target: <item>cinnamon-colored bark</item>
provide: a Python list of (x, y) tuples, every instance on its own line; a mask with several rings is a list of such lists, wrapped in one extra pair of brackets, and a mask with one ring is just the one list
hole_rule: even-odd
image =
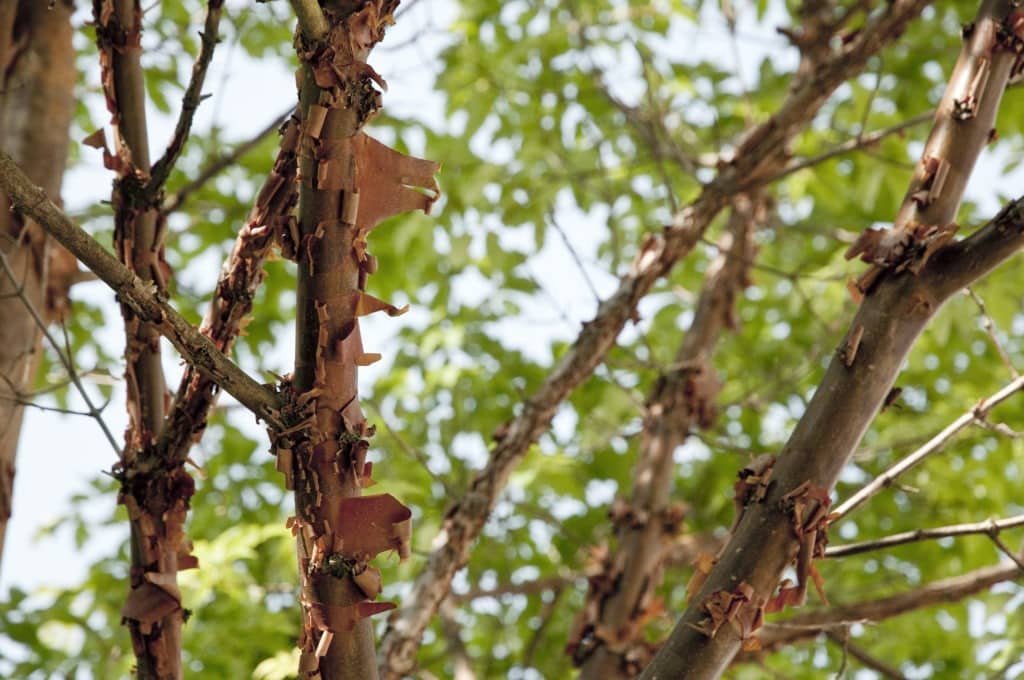
[[(4, 148), (34, 182), (44, 187), (49, 195), (58, 198), (68, 150), (68, 132), (73, 112), (74, 62), (69, 2), (46, 3), (29, 0), (0, 2), (0, 148)], [(19, 288), (34, 307), (52, 318), (63, 312), (67, 292), (77, 266), (64, 250), (53, 244), (35, 221), (16, 210), (10, 210), (11, 200), (4, 194), (0, 211), (0, 249), (18, 278), (17, 284), (0, 275), (0, 416), (0, 559), (11, 510), (16, 455), (24, 407), (17, 402), (29, 400), (40, 355), (40, 329), (16, 292)]]
[(381, 77), (365, 62), (373, 46), (382, 39), (398, 1), (378, 0), (364, 3), (331, 2), (321, 12), (316, 3), (294, 1), (301, 23), (299, 89), (301, 132), (299, 140), (299, 230), (280, 233), (283, 250), (299, 263), (296, 358), (291, 386), (292, 408), (306, 416), (303, 427), (290, 433), (274, 432), (278, 466), (295, 492), (297, 516), (289, 522), (297, 538), (303, 613), (300, 676), (328, 678), (376, 678), (375, 650), (370, 615), (393, 608), (392, 604), (374, 602), (381, 589), (380, 573), (368, 562), (383, 550), (396, 549), (400, 557), (407, 556), (411, 512), (389, 495), (361, 496), (362, 488), (372, 483), (366, 457), (374, 427), (368, 425), (357, 400), (357, 368), (380, 357), (363, 351), (358, 317), (380, 310), (392, 315), (403, 312), (365, 293), (367, 277), (376, 270), (376, 260), (367, 251), (367, 237), (382, 219), (411, 209), (427, 210), (437, 197), (436, 164), (403, 156), (360, 132), (365, 122), (379, 110)]
[[(132, 565), (130, 591), (122, 613), (130, 630), (140, 678), (181, 678), (181, 630), (184, 614), (176, 576), (178, 570), (197, 566), (183, 529), (195, 483), (180, 460), (164, 460), (155, 444), (163, 428), (167, 400), (165, 380), (161, 363), (160, 328), (129, 304), (122, 304), (126, 338), (126, 379), (129, 422), (123, 455), (113, 472), (122, 484), (118, 500), (127, 507), (130, 521)], [(117, 174), (112, 199), (114, 210), (114, 251), (123, 264), (163, 296), (172, 274), (163, 257), (165, 224), (160, 218), (161, 188), (185, 142), (214, 45), (223, 0), (209, 0), (203, 44), (183, 104), (183, 109), (167, 154), (152, 169), (145, 108), (147, 98), (141, 59), (142, 8), (139, 0), (94, 0), (93, 9), (102, 80), (114, 134), (115, 153), (109, 153), (102, 138), (91, 138), (90, 144), (103, 148), (105, 164)]]

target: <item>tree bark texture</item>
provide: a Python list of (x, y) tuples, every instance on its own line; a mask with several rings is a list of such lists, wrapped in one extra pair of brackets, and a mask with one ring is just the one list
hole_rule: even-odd
[[(69, 127), (73, 113), (75, 72), (69, 2), (46, 3), (33, 0), (7, 1), (0, 8), (0, 146), (22, 167), (32, 181), (44, 187), (48, 194), (58, 199), (67, 157)], [(0, 384), (0, 560), (11, 509), (16, 454), (23, 413), (22, 401), (30, 400), (40, 355), (41, 331), (16, 291), (20, 289), (32, 306), (49, 317), (59, 316), (66, 305), (66, 296), (76, 264), (62, 249), (54, 245), (34, 220), (11, 208), (13, 202), (5, 194), (0, 212), (0, 250), (19, 279), (14, 284), (5, 276), (0, 276)]]
[(379, 0), (361, 3), (328, 3), (321, 11), (315, 3), (293, 3), (300, 7), (301, 37), (296, 39), (302, 64), (298, 74), (301, 127), (298, 151), (299, 203), (298, 229), (280, 234), (284, 253), (297, 260), (299, 268), (295, 371), (291, 382), (292, 408), (306, 416), (300, 428), (274, 434), (278, 466), (295, 492), (297, 516), (289, 522), (297, 538), (303, 613), (300, 676), (329, 678), (376, 678), (375, 650), (370, 615), (393, 608), (394, 604), (374, 602), (381, 589), (380, 572), (368, 563), (381, 551), (397, 550), (401, 558), (407, 556), (411, 512), (390, 495), (361, 496), (361, 489), (373, 483), (366, 457), (373, 430), (360, 409), (357, 392), (357, 368), (380, 359), (378, 354), (363, 352), (358, 317), (380, 310), (393, 316), (404, 312), (365, 293), (368, 276), (376, 270), (376, 260), (367, 251), (367, 236), (383, 219), (413, 209), (428, 211), (437, 196), (437, 164), (401, 155), (360, 132), (364, 124), (380, 107), (381, 78), (366, 62), (371, 48), (382, 39), (398, 1)]
[[(921, 169), (915, 176), (901, 214), (928, 208), (927, 222), (907, 233), (898, 221), (893, 229), (861, 241), (868, 245), (885, 244), (885, 248), (869, 255), (877, 272), (860, 286), (866, 295), (824, 377), (770, 474), (762, 476), (718, 561), (661, 650), (641, 678), (718, 678), (741, 646), (760, 625), (765, 610), (802, 603), (808, 578), (814, 575), (812, 559), (823, 555), (828, 524), (829, 491), (886, 397), (914, 341), (945, 300), (1020, 248), (1020, 203), (1014, 202), (986, 227), (964, 241), (949, 245), (950, 228), (968, 175), (985, 140), (1011, 69), (1018, 58), (1013, 5), (1009, 0), (985, 0), (936, 114), (937, 125), (927, 146)], [(974, 89), (973, 115), (962, 116), (963, 88), (985, 69), (990, 70), (985, 86)], [(774, 594), (783, 570), (795, 561), (800, 583)], [(962, 180), (951, 181), (952, 169), (944, 170), (947, 183), (937, 182), (934, 167), (955, 167)], [(935, 139), (958, 139), (957, 144), (939, 142)], [(901, 245), (891, 249), (890, 235)], [(944, 124), (951, 117), (957, 125)]]
[(765, 199), (743, 195), (735, 198), (727, 232), (720, 245), (720, 255), (708, 269), (691, 324), (681, 345), (672, 368), (659, 377), (648, 399), (642, 442), (636, 467), (631, 497), (613, 505), (610, 514), (617, 533), (617, 546), (604, 558), (600, 572), (589, 577), (590, 588), (568, 648), (576, 663), (581, 666), (580, 678), (591, 680), (614, 680), (635, 677), (649, 662), (654, 653), (643, 635), (645, 624), (663, 610), (654, 593), (681, 527), (686, 505), (671, 498), (675, 467), (674, 451), (683, 444), (694, 427), (708, 427), (714, 423), (719, 382), (711, 362), (717, 342), (723, 330), (736, 327), (734, 304), (746, 286), (748, 270), (754, 254), (753, 234), (766, 217)]
[[(140, 679), (175, 679), (184, 677), (181, 665), (181, 629), (184, 613), (177, 584), (177, 570), (196, 565), (184, 535), (184, 524), (195, 483), (182, 464), (163, 466), (154, 454), (154, 443), (163, 426), (167, 395), (162, 365), (159, 330), (122, 302), (126, 338), (125, 373), (129, 422), (123, 454), (113, 473), (122, 483), (118, 501), (127, 507), (131, 529), (131, 567), (130, 590), (122, 613), (130, 632)], [(117, 173), (111, 200), (114, 208), (114, 251), (122, 263), (145, 282), (153, 284), (158, 294), (165, 294), (171, 273), (163, 257), (163, 224), (158, 222), (158, 205), (144, 190), (151, 168), (145, 104), (147, 99), (141, 59), (142, 9), (139, 0), (94, 0), (93, 8), (103, 87), (114, 133), (115, 154), (104, 151), (106, 166)]]

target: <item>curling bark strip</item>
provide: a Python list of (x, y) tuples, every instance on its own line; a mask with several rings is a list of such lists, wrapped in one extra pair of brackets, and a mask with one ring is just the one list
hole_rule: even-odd
[[(885, 399), (912, 344), (938, 309), (954, 292), (985, 274), (1021, 247), (1021, 201), (1012, 202), (989, 225), (963, 241), (950, 245), (940, 234), (953, 221), (961, 196), (931, 196), (936, 207), (928, 216), (935, 229), (926, 229), (910, 240), (900, 236), (901, 250), (888, 250), (879, 271), (863, 289), (868, 292), (823, 379), (775, 465), (773, 481), (757, 501), (748, 505), (720, 559), (642, 678), (716, 678), (723, 672), (749, 632), (742, 626), (721, 624), (735, 620), (760, 621), (764, 607), (801, 600), (791, 598), (792, 588), (784, 588), (773, 597), (783, 570), (796, 559), (801, 588), (806, 589), (806, 578), (814, 573), (809, 558), (823, 553), (828, 493)], [(991, 119), (981, 115), (962, 117), (959, 84), (976, 80), (959, 72), (978, 73), (980, 60), (990, 64), (990, 77), (976, 104), (979, 112), (996, 105), (1020, 51), (1013, 36), (1020, 23), (1011, 0), (987, 0), (982, 4), (973, 33), (967, 36), (964, 53), (949, 83), (956, 97), (947, 93), (937, 111), (937, 121), (950, 116), (963, 126), (984, 126), (984, 134), (963, 134), (963, 143), (985, 144)], [(919, 173), (911, 183), (910, 200), (928, 200), (928, 191), (944, 192), (965, 182), (949, 184), (950, 168), (945, 184), (923, 183)], [(946, 147), (947, 157), (921, 164), (929, 167), (975, 160), (978, 150)], [(724, 594), (738, 604), (724, 612), (717, 606)], [(970, 175), (971, 167), (960, 167), (958, 174)]]
[(635, 677), (654, 655), (643, 634), (646, 622), (663, 612), (663, 604), (655, 595), (666, 562), (681, 527), (686, 506), (670, 501), (675, 469), (673, 454), (695, 427), (707, 428), (715, 422), (715, 402), (720, 383), (710, 362), (722, 330), (736, 328), (734, 302), (746, 286), (749, 266), (754, 254), (753, 234), (766, 217), (766, 201), (757, 197), (738, 196), (734, 201), (728, 230), (720, 245), (720, 256), (709, 266), (691, 325), (679, 349), (672, 369), (659, 377), (648, 399), (641, 449), (635, 468), (633, 490), (629, 500), (616, 501), (609, 513), (616, 528), (618, 546), (603, 557), (601, 571), (589, 577), (589, 593), (566, 649), (581, 668), (580, 677), (606, 680)]
[[(382, 676), (398, 679), (412, 670), (422, 635), (450, 589), (451, 580), (468, 559), (471, 545), (477, 538), (515, 466), (548, 427), (561, 402), (601, 364), (628, 320), (635, 317), (637, 302), (697, 244), (709, 225), (736, 193), (753, 190), (783, 169), (788, 159), (788, 144), (811, 120), (836, 87), (861, 71), (869, 58), (902, 34), (908, 24), (929, 4), (928, 0), (894, 0), (847, 41), (824, 52), (806, 51), (782, 107), (766, 121), (752, 129), (739, 143), (733, 159), (722, 164), (716, 177), (687, 208), (680, 212), (662, 234), (652, 235), (642, 245), (629, 272), (620, 281), (618, 289), (601, 304), (594, 319), (588, 323), (539, 389), (524, 402), (522, 413), (509, 422), (502, 439), (496, 443), (483, 470), (476, 475), (466, 493), (448, 510), (436, 548), (417, 578), (406, 604), (390, 616), (379, 656)], [(843, 21), (837, 20), (825, 29), (838, 32)], [(835, 45), (828, 34), (822, 44)]]
[[(43, 185), (52, 196), (59, 196), (68, 150), (68, 133), (74, 109), (73, 90), (75, 78), (70, 2), (57, 2), (51, 7), (34, 0), (8, 1), (0, 5), (0, 146), (17, 159), (32, 180)], [(66, 296), (78, 267), (73, 257), (53, 243), (32, 217), (11, 209), (14, 199), (0, 195), (0, 251), (9, 263), (16, 282), (0, 274), (0, 376), (4, 377), (0, 390), (0, 559), (11, 509), (16, 455), (24, 408), (19, 402), (30, 398), (40, 356), (40, 329), (20, 295), (48, 318), (60, 317), (66, 309)]]
[[(297, 539), (303, 623), (299, 638), (301, 678), (376, 678), (375, 649), (369, 615), (393, 608), (394, 604), (374, 602), (382, 587), (380, 572), (368, 563), (380, 552), (394, 549), (403, 560), (408, 554), (411, 511), (389, 495), (361, 496), (361, 489), (373, 483), (366, 457), (374, 427), (368, 424), (358, 402), (357, 367), (377, 361), (380, 355), (363, 351), (358, 317), (380, 310), (393, 316), (405, 312), (365, 293), (368, 276), (376, 271), (376, 259), (367, 252), (367, 236), (383, 219), (411, 210), (428, 211), (438, 196), (436, 163), (405, 156), (366, 136), (360, 129), (381, 107), (377, 87), (386, 85), (366, 61), (372, 47), (381, 40), (398, 4), (397, 0), (374, 0), (355, 3), (331, 2), (320, 10), (316, 3), (299, 2), (302, 33), (295, 39), (302, 66), (298, 72), (300, 123), (298, 154), (299, 215), (296, 227), (278, 230), (283, 253), (299, 262), (295, 372), (282, 388), (292, 398), (285, 411), (296, 415), (300, 423), (287, 431), (272, 432), (278, 468), (284, 473), (287, 487), (295, 489), (296, 515), (288, 523)], [(327, 31), (308, 29), (311, 22)]]

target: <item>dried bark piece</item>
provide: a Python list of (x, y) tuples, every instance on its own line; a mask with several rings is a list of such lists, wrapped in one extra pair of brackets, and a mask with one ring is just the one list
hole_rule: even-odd
[[(144, 635), (148, 635), (152, 629), (153, 625), (180, 608), (180, 592), (175, 596), (163, 585), (154, 582), (146, 573), (146, 580), (137, 587), (132, 589), (127, 598), (121, 612), (122, 616), (139, 622), (140, 629)], [(167, 580), (162, 580), (165, 585)]]
[(750, 602), (754, 594), (753, 586), (743, 580), (731, 591), (722, 589), (711, 594), (702, 604), (702, 608), (707, 615), (706, 619), (699, 624), (690, 624), (691, 627), (710, 638), (714, 638), (720, 628), (737, 616), (744, 604)]
[(287, 490), (294, 490), (293, 465), (293, 453), (291, 448), (280, 448), (276, 450), (276, 470), (285, 475), (285, 485)]
[(368, 566), (363, 571), (353, 576), (353, 580), (368, 599), (373, 600), (377, 598), (380, 594), (383, 586), (381, 572), (376, 567)]
[(353, 140), (358, 171), (359, 212), (357, 223), (361, 229), (370, 233), (383, 219), (413, 210), (421, 210), (428, 214), (433, 204), (441, 194), (435, 176), (442, 166), (438, 163), (405, 155), (360, 132)]
[(686, 587), (686, 594), (688, 599), (696, 595), (705, 582), (708, 575), (718, 560), (715, 556), (707, 552), (700, 552), (695, 558), (693, 562), (694, 572)]
[(355, 312), (356, 316), (365, 316), (380, 311), (385, 311), (390, 317), (396, 317), (406, 313), (409, 309), (409, 305), (405, 305), (400, 308), (363, 292), (357, 292), (353, 294), (357, 297), (355, 308)]
[(346, 557), (352, 559), (370, 559), (383, 551), (396, 550), (403, 561), (410, 555), (411, 510), (388, 493), (342, 499), (338, 505), (337, 515), (328, 519), (344, 542), (344, 549), (340, 552)]

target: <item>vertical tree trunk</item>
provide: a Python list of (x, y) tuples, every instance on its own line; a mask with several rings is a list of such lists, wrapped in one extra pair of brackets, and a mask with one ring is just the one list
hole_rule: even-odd
[(363, 351), (358, 317), (379, 310), (393, 315), (403, 312), (364, 293), (368, 276), (376, 270), (376, 260), (366, 252), (368, 235), (383, 218), (413, 209), (427, 210), (436, 198), (436, 164), (404, 156), (365, 136), (360, 129), (379, 108), (381, 78), (366, 62), (371, 48), (382, 39), (398, 1), (330, 2), (322, 11), (317, 3), (293, 0), (301, 23), (299, 89), (301, 132), (299, 144), (299, 221), (297, 235), (281, 234), (284, 250), (299, 262), (296, 358), (291, 403), (306, 416), (305, 426), (295, 433), (274, 435), (278, 464), (295, 492), (297, 517), (293, 519), (302, 584), (303, 628), (300, 638), (302, 677), (370, 679), (377, 677), (373, 632), (368, 616), (392, 608), (393, 604), (372, 602), (380, 592), (380, 573), (367, 563), (379, 552), (395, 548), (401, 557), (407, 556), (410, 511), (389, 495), (361, 496), (361, 489), (372, 483), (366, 457), (374, 427), (367, 425), (357, 398), (357, 370), (380, 357)]
[[(122, 304), (126, 335), (126, 377), (129, 421), (123, 458), (115, 469), (122, 484), (119, 500), (128, 510), (131, 528), (131, 586), (123, 612), (133, 643), (139, 678), (181, 678), (181, 629), (184, 614), (176, 581), (177, 569), (194, 565), (185, 541), (183, 525), (195, 484), (180, 462), (164, 465), (154, 445), (163, 425), (167, 393), (161, 363), (160, 334)], [(145, 108), (146, 98), (144, 76), (140, 61), (142, 12), (139, 0), (94, 0), (94, 13), (104, 89), (115, 132), (115, 155), (105, 154), (106, 165), (118, 173), (112, 197), (115, 214), (114, 249), (120, 260), (143, 280), (153, 282), (159, 291), (165, 291), (170, 273), (163, 259), (163, 230), (157, 219), (157, 199), (145, 190), (151, 167)]]
[[(6, 1), (0, 4), (0, 146), (55, 200), (59, 193), (67, 156), (69, 127), (73, 113), (75, 72), (70, 18), (71, 2), (46, 3), (35, 0)], [(15, 294), (20, 289), (37, 311), (53, 314), (67, 288), (47, 294), (48, 276), (56, 248), (51, 246), (41, 228), (30, 219), (8, 209), (10, 202), (5, 196), (0, 214), (0, 250), (19, 279), (16, 284), (0, 273), (0, 379), (4, 380), (0, 388), (0, 558), (11, 509), (15, 459), (24, 408), (17, 401), (29, 398), (40, 353), (40, 330), (26, 309), (25, 302)]]

